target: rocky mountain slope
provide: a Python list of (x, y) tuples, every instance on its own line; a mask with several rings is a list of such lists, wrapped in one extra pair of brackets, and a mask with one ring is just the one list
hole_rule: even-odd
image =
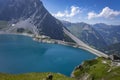
[(82, 23), (71, 23), (66, 21), (62, 21), (62, 22), (70, 31), (72, 33), (80, 39), (89, 45), (98, 49), (101, 50), (101, 49), (113, 44), (118, 43), (120, 42), (120, 26), (118, 25), (108, 25), (101, 23), (93, 25), (91, 25), (86, 23), (80, 22)]
[(118, 43), (120, 42), (120, 25), (109, 25), (101, 23), (93, 25), (93, 28), (97, 30), (99, 33), (100, 35), (101, 33), (101, 35), (104, 39), (107, 44), (109, 45), (113, 44)]
[(63, 23), (70, 31), (70, 32), (80, 39), (84, 42), (93, 47), (99, 49), (103, 47), (107, 46), (107, 45), (104, 40), (102, 36), (90, 25), (82, 22), (83, 23), (75, 23), (63, 22)]
[(64, 37), (62, 28), (63, 26), (61, 22), (55, 18), (47, 11), (43, 5), (43, 3), (39, 0), (0, 0), (0, 21), (4, 21), (8, 22), (8, 26), (7, 28), (5, 27), (4, 31), (9, 32), (16, 32), (20, 31), (24, 32), (25, 31), (36, 34), (41, 34), (49, 36), (52, 38), (57, 39), (63, 39)]
[(102, 51), (103, 51), (109, 54), (115, 54), (119, 56), (120, 56), (120, 43), (117, 43), (110, 45), (102, 49)]

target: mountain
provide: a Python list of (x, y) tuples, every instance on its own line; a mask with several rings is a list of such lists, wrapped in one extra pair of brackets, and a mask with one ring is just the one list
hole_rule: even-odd
[(70, 32), (80, 39), (84, 42), (91, 46), (96, 48), (100, 50), (101, 50), (106, 47), (108, 47), (108, 46), (116, 43), (120, 43), (120, 25), (108, 25), (103, 23), (99, 23), (92, 25), (82, 22), (80, 23), (71, 23), (66, 21), (62, 21), (62, 22), (70, 31)]
[(108, 25), (101, 23), (93, 25), (93, 28), (97, 30), (102, 37), (104, 38), (105, 42), (109, 45), (113, 44), (118, 43), (120, 42), (120, 25)]
[(92, 27), (93, 26), (86, 23), (80, 22), (82, 23), (72, 23), (64, 21), (61, 22), (67, 27), (68, 30), (69, 28), (70, 32), (80, 39), (87, 44), (95, 48), (100, 49), (106, 46), (107, 46), (107, 45), (104, 40), (102, 36)]
[(57, 39), (61, 39), (61, 41), (64, 37), (64, 33), (62, 28), (63, 26), (61, 22), (55, 18), (47, 11), (43, 5), (43, 3), (39, 0), (0, 0), (0, 21), (4, 21), (8, 23), (8, 27), (5, 27), (4, 31), (7, 32), (27, 32), (37, 34), (41, 34), (49, 36), (52, 38)]
[(102, 49), (105, 53), (110, 54), (115, 54), (119, 56), (120, 56), (120, 43), (116, 43), (111, 45), (110, 45)]

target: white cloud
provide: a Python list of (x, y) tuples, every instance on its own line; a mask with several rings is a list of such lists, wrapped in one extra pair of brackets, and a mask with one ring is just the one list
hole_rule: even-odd
[(71, 13), (67, 15), (69, 16), (67, 17), (72, 17), (79, 13), (80, 13), (80, 8), (79, 7), (71, 6)]
[(63, 18), (67, 17), (65, 18), (73, 17), (81, 12), (79, 7), (73, 6), (72, 5), (70, 11), (68, 10), (66, 10), (63, 12), (58, 11), (56, 14), (51, 14), (54, 16), (58, 18), (60, 18), (65, 17)]
[(112, 19), (117, 16), (120, 16), (120, 11), (116, 11), (112, 9), (108, 8), (110, 7), (107, 7), (103, 8), (103, 9), (100, 13), (90, 12), (88, 14), (88, 19), (99, 18), (105, 18)]
[(89, 12), (88, 15), (88, 19), (96, 18), (97, 16), (97, 14), (93, 12)]

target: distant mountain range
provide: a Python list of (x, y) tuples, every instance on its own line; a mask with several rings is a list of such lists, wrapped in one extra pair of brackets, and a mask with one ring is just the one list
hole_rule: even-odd
[(108, 25), (101, 23), (93, 25), (93, 28), (97, 30), (102, 37), (104, 38), (105, 42), (109, 45), (113, 44), (118, 43), (120, 42), (120, 25)]
[(62, 29), (63, 25), (60, 21), (55, 18), (44, 8), (43, 3), (39, 0), (0, 0), (0, 21), (8, 22), (8, 27), (2, 27), (5, 28), (4, 31), (9, 32), (25, 32), (25, 31), (30, 33), (39, 34), (43, 34), (51, 37), (52, 38), (57, 39), (61, 39), (61, 41), (64, 37), (63, 33), (64, 34)]
[(115, 25), (108, 25), (101, 23), (93, 25), (91, 25), (86, 23), (80, 22), (82, 23), (71, 23), (66, 21), (62, 21), (62, 22), (70, 31), (70, 32), (83, 41), (89, 45), (95, 48), (100, 50), (108, 46), (113, 44), (118, 43), (120, 42), (120, 26), (118, 25), (119, 26)]

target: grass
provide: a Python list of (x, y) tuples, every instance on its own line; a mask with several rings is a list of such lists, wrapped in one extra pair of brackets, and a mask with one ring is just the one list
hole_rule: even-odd
[(53, 80), (75, 80), (75, 79), (67, 77), (61, 74), (53, 73), (35, 73), (21, 74), (16, 75), (10, 74), (2, 74), (1, 72), (0, 76), (0, 80), (46, 80), (46, 77), (50, 74), (54, 75), (53, 76)]
[(107, 64), (103, 64), (102, 61), (102, 59), (100, 58), (96, 60), (97, 62), (97, 63), (92, 65), (91, 67), (90, 65), (89, 74), (92, 74), (90, 75), (94, 76), (95, 79), (103, 77), (107, 75), (108, 73), (107, 72), (110, 68), (111, 67)]
[[(76, 69), (74, 72), (75, 77), (77, 78), (84, 77), (82, 76), (86, 74), (85, 73), (89, 74), (89, 79), (87, 80), (120, 80), (120, 67), (114, 66), (109, 66), (111, 65), (111, 61), (107, 59), (102, 58), (98, 58), (98, 59), (87, 61), (86, 60), (82, 66), (82, 68)], [(103, 61), (105, 62), (107, 63), (103, 63)], [(109, 71), (110, 70), (112, 71)]]

